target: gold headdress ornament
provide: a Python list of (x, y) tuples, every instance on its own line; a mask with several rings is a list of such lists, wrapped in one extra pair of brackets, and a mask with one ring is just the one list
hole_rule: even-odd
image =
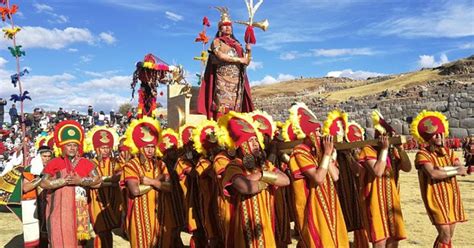
[(38, 150), (41, 146), (46, 145), (47, 145), (46, 143), (48, 136), (44, 135), (39, 135), (41, 136), (37, 136), (37, 138), (35, 140), (35, 149)]
[[(257, 125), (250, 115), (247, 113), (238, 113), (234, 111), (231, 111), (218, 119), (218, 124), (224, 136), (223, 138), (225, 143), (224, 144), (227, 149), (237, 149), (243, 141), (253, 136), (256, 136), (261, 148), (264, 149), (264, 141), (262, 133), (258, 130)], [(235, 126), (239, 125), (240, 127)]]
[(348, 142), (363, 141), (364, 139), (365, 131), (362, 127), (361, 125), (354, 121), (351, 121), (347, 126), (346, 139)]
[[(111, 144), (111, 149), (113, 150), (117, 150), (118, 145), (119, 141), (119, 137), (117, 131), (113, 128), (108, 128), (104, 126), (94, 126), (92, 129), (87, 132), (84, 147), (84, 152), (91, 152), (98, 148), (99, 147), (94, 147), (94, 143), (107, 144)], [(93, 137), (96, 135), (101, 135), (99, 136)]]
[(178, 146), (182, 147), (188, 143), (188, 142), (193, 141), (193, 131), (196, 127), (197, 126), (188, 123), (187, 124), (180, 126), (178, 130), (180, 138), (180, 145)]
[(144, 118), (133, 120), (130, 125), (127, 129), (125, 135), (126, 138), (124, 142), (124, 145), (130, 148), (132, 154), (137, 154), (139, 151), (139, 149), (149, 144), (155, 145), (158, 153), (158, 142), (160, 138), (161, 129), (160, 124), (157, 120), (147, 116), (142, 117)]
[(340, 110), (334, 110), (329, 113), (327, 118), (324, 122), (323, 129), (323, 135), (329, 135), (336, 136), (336, 141), (341, 142), (344, 138), (347, 131), (348, 115), (348, 114)]
[(222, 25), (231, 25), (232, 23), (232, 21), (230, 17), (229, 10), (227, 7), (223, 7), (217, 6), (218, 7), (214, 7), (220, 12), (221, 15), (220, 20), (218, 24), (219, 28)]
[(204, 120), (194, 129), (192, 137), (194, 142), (194, 147), (197, 152), (205, 156), (208, 154), (208, 149), (212, 146), (220, 146), (224, 147), (227, 141), (226, 141), (224, 136), (216, 121), (212, 120)]
[(435, 111), (430, 111), (424, 110), (412, 121), (410, 129), (411, 135), (415, 137), (420, 143), (426, 143), (430, 140), (432, 136), (439, 133), (444, 134), (444, 137), (448, 137), (449, 133), (449, 123), (446, 117), (442, 113)]
[(292, 125), (292, 128), (298, 139), (303, 139), (309, 134), (316, 131), (316, 130), (321, 128), (321, 124), (318, 122), (316, 117), (312, 111), (302, 102), (298, 102), (292, 106), (289, 110), (290, 114), (289, 119)]
[(264, 111), (258, 110), (252, 111), (254, 112), (249, 113), (253, 119), (256, 123), (259, 130), (264, 134), (265, 134), (269, 135), (270, 139), (274, 139), (273, 138), (277, 129), (276, 123), (273, 121), (273, 117), (266, 112)]
[(180, 141), (179, 135), (177, 132), (170, 128), (166, 128), (161, 132), (160, 139), (157, 146), (158, 146), (158, 156), (162, 158), (166, 150), (173, 148), (173, 147), (177, 149), (180, 148), (180, 144), (179, 139)]
[(391, 135), (392, 131), (394, 131), (392, 127), (386, 122), (382, 115), (378, 110), (374, 110), (371, 115), (374, 129), (380, 133), (382, 135), (387, 134), (387, 133)]

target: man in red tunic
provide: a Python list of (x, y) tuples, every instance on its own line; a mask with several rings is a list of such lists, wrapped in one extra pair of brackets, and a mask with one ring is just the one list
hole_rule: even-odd
[(49, 242), (51, 247), (80, 247), (84, 245), (84, 241), (90, 239), (89, 218), (87, 199), (86, 188), (97, 185), (101, 182), (100, 178), (92, 163), (88, 160), (81, 157), (84, 135), (81, 125), (75, 121), (68, 120), (59, 123), (55, 128), (54, 137), (56, 146), (61, 148), (62, 155), (50, 161), (45, 167), (43, 172), (44, 176), (40, 186), (48, 191), (47, 200), (46, 216)]

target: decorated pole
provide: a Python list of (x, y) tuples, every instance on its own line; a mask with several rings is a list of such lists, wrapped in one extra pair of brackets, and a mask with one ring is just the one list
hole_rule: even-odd
[(20, 101), (20, 108), (21, 134), (23, 154), (23, 158), (22, 165), (25, 166), (27, 161), (28, 151), (27, 143), (25, 140), (26, 131), (24, 113), (24, 100), (27, 99), (31, 100), (32, 99), (28, 96), (29, 92), (27, 91), (23, 91), (23, 87), (21, 81), (21, 77), (28, 73), (28, 69), (21, 71), (20, 66), (20, 57), (27, 55), (22, 49), (22, 45), (17, 45), (16, 38), (16, 34), (22, 29), (15, 26), (13, 16), (18, 10), (18, 5), (14, 4), (10, 6), (10, 0), (2, 0), (3, 7), (0, 7), (0, 11), (3, 22), (6, 22), (7, 17), (10, 20), (11, 28), (5, 28), (3, 29), (5, 37), (12, 40), (13, 47), (8, 47), (13, 57), (15, 57), (16, 63), (16, 74), (11, 76), (12, 82), (14, 86), (18, 85), (20, 95), (12, 94), (10, 100), (15, 102)]

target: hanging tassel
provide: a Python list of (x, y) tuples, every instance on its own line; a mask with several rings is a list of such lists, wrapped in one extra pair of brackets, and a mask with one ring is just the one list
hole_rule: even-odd
[(247, 26), (247, 28), (246, 30), (244, 39), (247, 44), (256, 44), (256, 40), (253, 28), (252, 26)]
[(203, 19), (203, 26), (205, 26), (210, 27), (210, 23), (208, 18), (205, 16)]

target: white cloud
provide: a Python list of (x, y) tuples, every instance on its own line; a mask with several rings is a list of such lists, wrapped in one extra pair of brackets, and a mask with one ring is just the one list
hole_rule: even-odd
[(92, 60), (94, 56), (92, 55), (84, 55), (79, 57), (81, 63), (87, 63), (91, 61), (92, 61)]
[(461, 45), (461, 46), (458, 47), (461, 49), (474, 49), (474, 42), (469, 42), (471, 43), (466, 43)]
[(284, 81), (295, 79), (295, 76), (288, 74), (279, 74), (276, 79), (272, 76), (268, 75), (266, 75), (262, 80), (252, 81), (250, 83), (251, 86), (264, 85), (272, 84)]
[(421, 68), (430, 68), (437, 67), (441, 65), (449, 62), (448, 58), (447, 57), (444, 53), (440, 55), (440, 60), (438, 61), (436, 61), (434, 56), (428, 55), (421, 55), (419, 56), (418, 65)]
[(118, 73), (118, 70), (110, 70), (102, 72), (85, 71), (78, 70), (84, 74), (93, 77), (101, 77), (108, 76), (106, 77), (112, 76)]
[[(85, 113), (88, 105), (93, 105), (95, 109), (107, 111), (111, 109), (118, 109), (119, 105), (130, 101), (131, 92), (128, 87), (123, 87), (129, 85), (131, 81), (131, 76), (127, 75), (109, 77), (108, 75), (104, 75), (100, 78), (78, 82), (76, 76), (66, 73), (53, 75), (40, 75), (28, 74), (22, 79), (23, 89), (29, 91), (32, 101), (25, 101), (25, 110), (30, 111), (36, 107), (41, 107), (46, 109), (55, 111), (60, 107), (70, 110), (75, 109)], [(5, 82), (10, 82), (10, 75), (15, 72), (6, 70), (3, 66), (5, 59), (0, 57), (0, 81)], [(15, 88), (9, 84), (8, 87), (2, 87), (2, 95), (8, 96), (12, 94), (18, 94), (18, 88)], [(135, 94), (135, 101), (131, 104), (136, 104), (137, 97)]]
[(7, 62), (8, 64), (8, 61), (2, 57), (0, 57), (0, 68), (3, 68), (6, 64)]
[(112, 32), (106, 32), (108, 33), (103, 32), (99, 34), (100, 39), (106, 43), (108, 44), (112, 44), (116, 42), (116, 38), (114, 37)]
[(33, 5), (38, 13), (45, 12), (51, 12), (55, 10), (50, 6), (45, 4), (34, 3), (36, 4), (33, 4)]
[(68, 51), (73, 53), (78, 52), (78, 49), (74, 48), (69, 48)]
[(252, 62), (248, 65), (247, 69), (253, 70), (256, 71), (258, 69), (262, 69), (263, 67), (263, 62), (254, 61), (250, 61)]
[(474, 36), (474, 25), (472, 25), (473, 21), (474, 6), (470, 0), (462, 3), (454, 3), (450, 1), (446, 1), (445, 3), (435, 7), (439, 8), (434, 10), (435, 6), (429, 5), (431, 6), (415, 16), (409, 16), (398, 18), (392, 18), (383, 22), (374, 24), (368, 31), (372, 33), (384, 35), (394, 35), (411, 38), (414, 37), (445, 37), (452, 38)]
[(39, 13), (44, 13), (54, 19), (47, 20), (51, 23), (60, 23), (58, 24), (66, 23), (68, 22), (68, 18), (67, 16), (58, 14), (54, 12), (54, 8), (48, 5), (44, 4), (35, 3), (33, 6), (34, 6), (38, 14)]
[(370, 48), (346, 48), (342, 49), (313, 49), (314, 56), (333, 57), (342, 56), (363, 55), (367, 56), (370, 55), (375, 55), (373, 54), (377, 53)]
[(313, 55), (312, 53), (308, 52), (288, 51), (290, 52), (285, 52), (280, 54), (280, 59), (283, 60), (294, 60), (298, 58), (305, 57), (309, 57)]
[(125, 0), (99, 0), (96, 2), (103, 2), (112, 5), (120, 6), (121, 7), (134, 10), (147, 11), (157, 11), (163, 9), (163, 5), (156, 4), (156, 0), (137, 0), (133, 1)]
[[(115, 42), (116, 40), (111, 33), (102, 33), (97, 37), (92, 34), (87, 28), (68, 27), (64, 29), (56, 29), (58, 28), (49, 29), (42, 27), (23, 26), (21, 31), (16, 36), (18, 42), (25, 48), (42, 48), (58, 50), (77, 43), (86, 43), (93, 46), (97, 41), (102, 41), (108, 44), (112, 44), (109, 42)], [(4, 37), (0, 38), (0, 45), (9, 45), (11, 41)]]
[(370, 77), (374, 77), (386, 75), (384, 74), (375, 72), (363, 71), (362, 70), (354, 71), (351, 69), (344, 69), (346, 70), (336, 71), (331, 71), (326, 74), (326, 77), (333, 77), (337, 78), (342, 77), (349, 78), (357, 80), (364, 80)]
[[(26, 26), (22, 27), (22, 31), (17, 34), (17, 41), (21, 44), (26, 48), (37, 48), (60, 49), (72, 44), (77, 43), (84, 43), (93, 44), (94, 40), (94, 36), (92, 34), (89, 30), (84, 28), (80, 28), (68, 27), (63, 30), (55, 28), (53, 29), (49, 29), (41, 27), (36, 27)], [(3, 38), (2, 43), (6, 43), (10, 41)]]
[(169, 11), (167, 11), (165, 12), (166, 18), (167, 18), (173, 21), (178, 22), (176, 21), (181, 21), (183, 20), (183, 16), (177, 14)]

